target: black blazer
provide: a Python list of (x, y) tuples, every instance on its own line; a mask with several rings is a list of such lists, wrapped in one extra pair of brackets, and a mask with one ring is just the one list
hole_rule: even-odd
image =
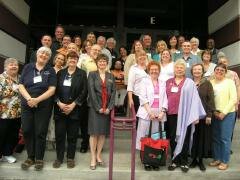
[[(95, 72), (90, 72), (88, 76), (88, 90), (89, 94), (88, 101), (88, 105), (93, 108), (98, 112), (102, 107), (102, 94), (101, 79), (98, 71), (93, 71)], [(107, 107), (110, 111), (114, 106), (115, 95), (116, 93), (115, 80), (114, 76), (111, 73), (107, 72), (106, 71), (105, 78), (108, 98)]]
[[(82, 70), (78, 68), (76, 68), (76, 70), (72, 75), (71, 85), (70, 90), (70, 97), (68, 102), (64, 102), (61, 98), (61, 96), (60, 96), (63, 91), (64, 86), (63, 85), (64, 80), (68, 72), (67, 68), (60, 70), (57, 74), (57, 84), (55, 96), (55, 102), (60, 101), (67, 104), (72, 104), (70, 103), (74, 102), (77, 104), (73, 111), (69, 114), (70, 117), (74, 119), (79, 119), (80, 109), (80, 108), (82, 105), (87, 99), (87, 77), (85, 71)], [(55, 115), (61, 115), (63, 114), (60, 109), (56, 103), (54, 113), (55, 111)]]

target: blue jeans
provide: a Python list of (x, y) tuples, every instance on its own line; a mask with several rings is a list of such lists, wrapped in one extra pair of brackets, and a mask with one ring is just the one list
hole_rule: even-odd
[(235, 116), (235, 112), (230, 112), (232, 113), (228, 113), (223, 120), (213, 119), (212, 126), (213, 144), (213, 156), (214, 160), (218, 160), (224, 163), (228, 163), (230, 158), (231, 142), (231, 137), (233, 132), (234, 126)]

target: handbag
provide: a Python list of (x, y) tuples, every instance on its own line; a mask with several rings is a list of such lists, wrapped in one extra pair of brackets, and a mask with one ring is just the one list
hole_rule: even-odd
[(142, 163), (148, 165), (157, 167), (160, 166), (165, 166), (166, 164), (168, 149), (169, 145), (169, 141), (166, 139), (162, 139), (162, 135), (164, 130), (162, 127), (162, 122), (161, 125), (161, 129), (159, 124), (159, 131), (160, 139), (156, 139), (156, 140), (151, 137), (152, 126), (152, 122), (151, 120), (150, 124), (148, 136), (146, 137), (141, 138), (141, 147), (140, 156)]

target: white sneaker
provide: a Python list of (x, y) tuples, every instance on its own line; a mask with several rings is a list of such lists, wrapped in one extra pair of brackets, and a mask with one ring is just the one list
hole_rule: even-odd
[(16, 158), (12, 156), (4, 156), (2, 157), (3, 161), (10, 163), (15, 163), (16, 162)]

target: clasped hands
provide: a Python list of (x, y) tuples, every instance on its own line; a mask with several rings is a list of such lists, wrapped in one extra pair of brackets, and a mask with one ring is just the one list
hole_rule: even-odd
[(65, 104), (59, 101), (58, 103), (57, 103), (59, 107), (65, 115), (67, 115), (71, 113), (74, 108), (75, 108), (76, 104), (77, 103), (73, 102), (70, 104)]
[(37, 99), (39, 98), (29, 98), (27, 101), (28, 106), (32, 108), (35, 107), (37, 107), (39, 102), (41, 102)]
[(148, 113), (149, 115), (150, 120), (157, 120), (162, 121), (165, 114), (166, 113), (162, 111), (158, 114), (155, 113), (151, 111)]
[(99, 111), (100, 114), (103, 114), (108, 115), (110, 112), (111, 111), (107, 108), (104, 112), (104, 109), (102, 107)]

